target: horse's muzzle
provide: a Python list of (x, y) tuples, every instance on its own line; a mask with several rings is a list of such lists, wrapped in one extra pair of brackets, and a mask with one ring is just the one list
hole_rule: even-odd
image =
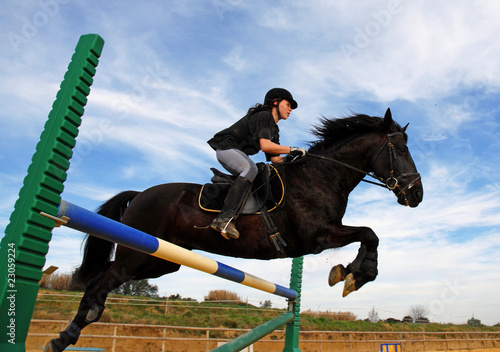
[(411, 207), (413, 208), (418, 206), (422, 202), (423, 198), (423, 188), (422, 184), (420, 180), (414, 182), (411, 186), (403, 188), (398, 188), (394, 189), (394, 193), (396, 194), (399, 204)]

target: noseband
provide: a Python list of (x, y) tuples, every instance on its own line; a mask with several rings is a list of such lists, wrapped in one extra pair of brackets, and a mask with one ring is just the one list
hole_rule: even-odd
[[(408, 205), (406, 190), (411, 189), (421, 177), (419, 173), (402, 173), (396, 177), (395, 174), (394, 164), (398, 165), (399, 161), (394, 145), (391, 141), (391, 137), (404, 134), (401, 132), (395, 132), (386, 135), (385, 142), (380, 149), (373, 160), (375, 162), (378, 158), (385, 147), (388, 146), (390, 175), (387, 179), (378, 176), (373, 173), (367, 172), (363, 170), (342, 162), (335, 159), (315, 154), (308, 153), (307, 156), (309, 156), (334, 162), (373, 178), (380, 182), (380, 183), (375, 182), (363, 179), (362, 181), (383, 187), (392, 190), (398, 189), (400, 193), (404, 194), (405, 201)], [(399, 184), (401, 180), (407, 177), (411, 177), (415, 177), (411, 182), (404, 187), (402, 189)]]

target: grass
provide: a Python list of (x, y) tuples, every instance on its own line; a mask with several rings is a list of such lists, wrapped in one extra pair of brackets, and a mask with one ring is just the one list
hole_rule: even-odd
[[(284, 312), (283, 309), (260, 308), (241, 302), (201, 302), (178, 299), (169, 299), (168, 308), (165, 313), (165, 300), (144, 297), (135, 297), (110, 294), (110, 298), (120, 298), (120, 304), (108, 304), (100, 322), (111, 322), (164, 325), (203, 327), (218, 327), (251, 329)], [(351, 331), (438, 332), (461, 331), (500, 331), (500, 326), (489, 327), (485, 326), (473, 327), (467, 325), (441, 324), (432, 323), (426, 324), (391, 323), (383, 322), (373, 323), (361, 320), (355, 320), (355, 316), (349, 312), (320, 312), (304, 311), (300, 316), (301, 331)], [(80, 299), (76, 298), (69, 302), (70, 297), (59, 298), (52, 296), (39, 296), (32, 319), (70, 320), (75, 315)], [(81, 294), (81, 292), (60, 291), (41, 288), (39, 293), (64, 294)], [(142, 298), (144, 302), (133, 301), (138, 298)], [(67, 300), (62, 302), (56, 300)]]

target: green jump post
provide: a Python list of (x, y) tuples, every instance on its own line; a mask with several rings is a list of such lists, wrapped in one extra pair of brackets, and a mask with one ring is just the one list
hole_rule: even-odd
[(211, 351), (214, 352), (237, 352), (249, 346), (286, 324), (285, 341), (285, 346), (282, 352), (300, 352), (299, 345), (299, 330), (300, 308), (300, 302), (302, 282), (303, 257), (293, 258), (291, 273), (290, 289), (295, 290), (298, 295), (297, 300), (289, 302), (289, 310), (246, 333)]
[(81, 36), (48, 117), (25, 178), (4, 236), (0, 244), (0, 351), (7, 352), (25, 351), (25, 343), (39, 288), (38, 282), (41, 278), (52, 230), (56, 222), (39, 214), (41, 212), (57, 215), (67, 171), (84, 110), (104, 43), (102, 38), (94, 33)]
[(300, 352), (299, 346), (300, 318), (300, 306), (302, 283), (303, 261), (303, 257), (293, 258), (292, 264), (291, 275), (290, 288), (296, 291), (298, 295), (297, 299), (293, 302), (289, 302), (292, 305), (291, 310), (294, 315), (294, 319), (288, 323), (286, 327), (285, 340), (285, 346), (282, 352)]
[(211, 352), (231, 352), (240, 351), (266, 336), (285, 324), (289, 322), (294, 319), (294, 314), (291, 312), (286, 312), (274, 318), (246, 333), (213, 350)]

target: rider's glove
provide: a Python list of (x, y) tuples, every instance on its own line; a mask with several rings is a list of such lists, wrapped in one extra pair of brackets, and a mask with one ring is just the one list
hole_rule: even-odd
[(290, 153), (300, 153), (301, 155), (301, 157), (303, 157), (307, 154), (307, 150), (305, 148), (291, 147), (290, 149)]

